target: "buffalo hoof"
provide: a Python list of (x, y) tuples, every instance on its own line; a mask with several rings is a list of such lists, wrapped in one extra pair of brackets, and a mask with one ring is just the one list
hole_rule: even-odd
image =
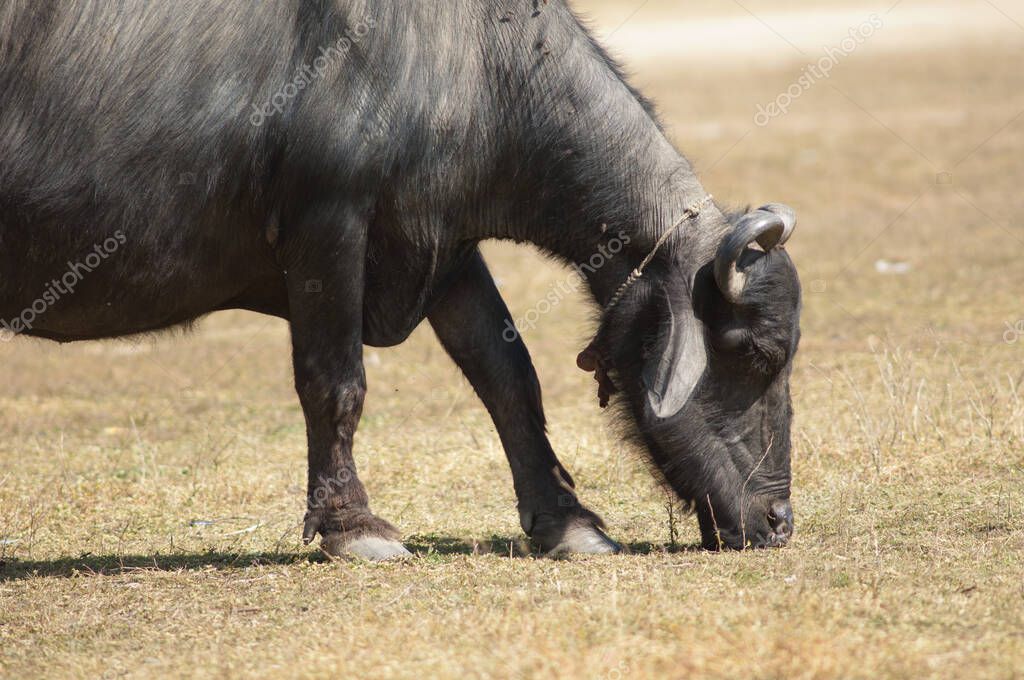
[(568, 527), (557, 546), (544, 555), (553, 558), (575, 555), (608, 555), (622, 552), (622, 547), (610, 538), (596, 526), (584, 524), (579, 524)]
[(375, 562), (393, 561), (408, 558), (412, 555), (401, 543), (397, 541), (370, 535), (349, 539), (341, 534), (329, 534), (323, 538), (322, 547), (325, 552), (332, 556), (344, 558), (350, 558)]

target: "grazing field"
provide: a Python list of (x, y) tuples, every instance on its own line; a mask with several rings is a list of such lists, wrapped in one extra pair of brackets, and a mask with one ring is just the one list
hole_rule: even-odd
[[(239, 312), (214, 315), (186, 334), (63, 347), (19, 339), (0, 348), (0, 677), (551, 677), (622, 678), (1017, 677), (1024, 673), (1024, 196), (1024, 1), (928, 1), (600, 2), (577, 2), (660, 107), (665, 124), (720, 202), (738, 205), (779, 200), (796, 206), (802, 220), (790, 247), (805, 282), (804, 338), (795, 371), (794, 541), (784, 550), (709, 555), (694, 548), (700, 535), (598, 409), (593, 380), (573, 365), (592, 328), (592, 311), (581, 294), (567, 298), (524, 332), (542, 379), (553, 442), (588, 503), (631, 554), (557, 562), (531, 557), (518, 525), (510, 473), (486, 413), (426, 327), (398, 349), (366, 351), (370, 393), (357, 439), (357, 460), (376, 512), (398, 525), (419, 556), (402, 565), (331, 563), (299, 542), (304, 504), (305, 438), (302, 414), (292, 388), (287, 328), (279, 321)], [(568, 273), (529, 249), (493, 244), (485, 250), (516, 318), (525, 316)], [(840, 49), (829, 75), (801, 86), (802, 69), (827, 54)], [(849, 30), (867, 23), (875, 31), (849, 51), (842, 46)], [(786, 114), (756, 118), (789, 90)]]

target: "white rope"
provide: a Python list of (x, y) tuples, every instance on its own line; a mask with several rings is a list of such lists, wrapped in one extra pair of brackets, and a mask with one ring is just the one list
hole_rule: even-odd
[(669, 239), (678, 227), (688, 220), (698, 217), (707, 205), (713, 200), (713, 196), (709, 194), (700, 201), (686, 209), (682, 217), (660, 237), (653, 248), (620, 286), (606, 305), (605, 311), (612, 309), (619, 302), (626, 291), (635, 281), (642, 277), (644, 271), (654, 258), (658, 251)]

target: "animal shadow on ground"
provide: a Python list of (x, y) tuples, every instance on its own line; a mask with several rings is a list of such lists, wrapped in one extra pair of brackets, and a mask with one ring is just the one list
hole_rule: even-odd
[(120, 575), (147, 572), (199, 571), (212, 568), (216, 570), (240, 570), (255, 566), (284, 565), (321, 560), (314, 552), (264, 552), (238, 553), (210, 551), (197, 553), (138, 555), (95, 555), (87, 553), (78, 557), (65, 557), (49, 560), (24, 560), (10, 557), (0, 561), (0, 582), (21, 580), (40, 577), (59, 578)]
[[(508, 537), (494, 536), (482, 539), (471, 539), (431, 535), (422, 535), (409, 538), (405, 545), (416, 554), (461, 555), (475, 555), (494, 554), (515, 557), (536, 557), (540, 555), (532, 550), (528, 540), (524, 537)], [(635, 555), (646, 555), (662, 553), (684, 553), (703, 552), (703, 548), (698, 544), (676, 544), (672, 545), (649, 542), (622, 543), (623, 553)]]
[[(225, 552), (213, 551), (164, 555), (95, 555), (87, 553), (77, 557), (64, 557), (48, 560), (25, 560), (11, 557), (0, 559), (0, 582), (23, 580), (33, 578), (62, 578), (121, 575), (137, 572), (155, 572), (197, 571), (211, 568), (220, 571), (240, 570), (258, 566), (288, 565), (306, 562), (327, 562), (333, 560), (315, 549), (301, 552)], [(444, 556), (498, 555), (516, 558), (538, 557), (524, 537), (506, 537), (494, 536), (478, 539), (427, 535), (410, 537), (405, 544), (417, 557)], [(669, 545), (646, 542), (623, 544), (625, 554), (646, 555), (661, 553), (690, 553), (703, 551), (699, 545)]]

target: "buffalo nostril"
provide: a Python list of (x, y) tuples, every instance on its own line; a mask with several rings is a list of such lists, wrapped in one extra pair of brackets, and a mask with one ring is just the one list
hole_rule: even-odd
[(768, 522), (775, 534), (781, 537), (787, 538), (793, 534), (793, 514), (790, 502), (787, 500), (775, 500), (769, 505), (768, 518)]

